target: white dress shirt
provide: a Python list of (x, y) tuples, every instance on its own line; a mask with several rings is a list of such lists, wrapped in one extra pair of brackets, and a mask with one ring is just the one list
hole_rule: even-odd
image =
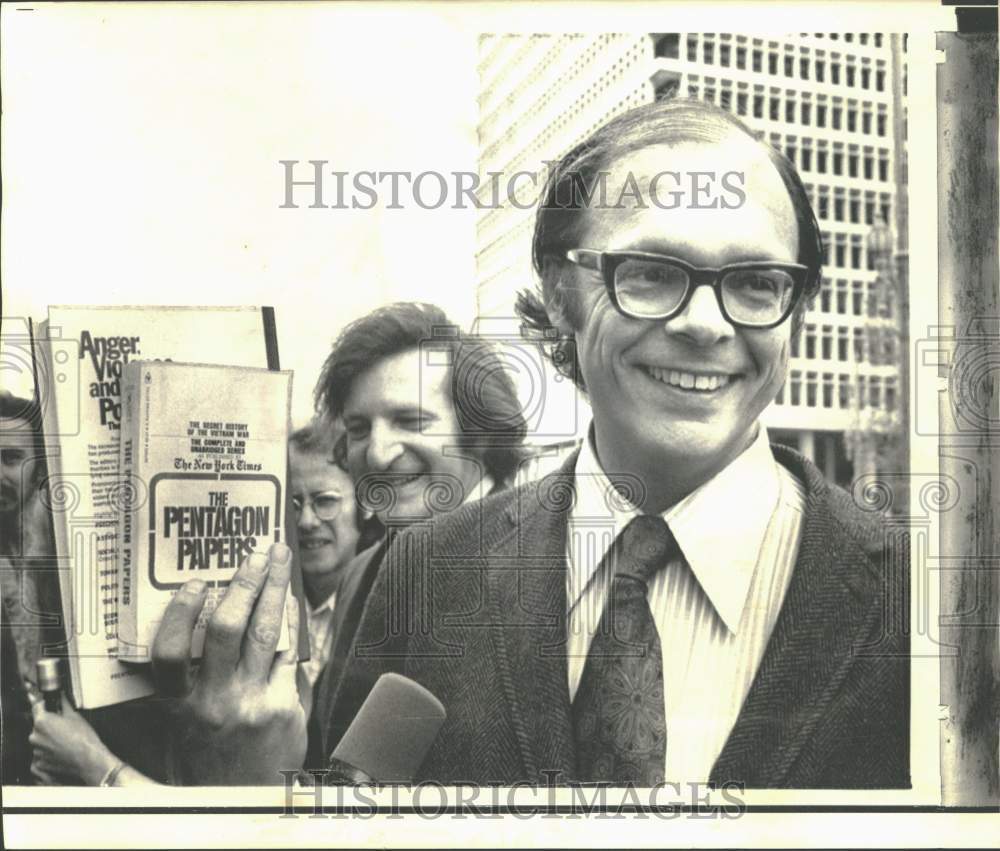
[[(761, 426), (752, 445), (725, 469), (663, 514), (684, 556), (659, 571), (650, 584), (647, 595), (660, 638), (662, 652), (666, 727), (665, 780), (672, 782), (705, 782), (730, 733), (756, 672), (788, 587), (798, 550), (804, 503), (804, 489), (796, 477), (776, 462), (770, 450), (765, 427)], [(575, 698), (591, 641), (599, 623), (610, 583), (606, 570), (596, 570), (615, 537), (639, 511), (615, 492), (611, 500), (604, 499), (611, 488), (589, 438), (584, 442), (575, 467), (576, 501), (570, 516), (567, 543), (567, 576), (569, 692)]]
[(318, 606), (314, 608), (307, 604), (307, 614), (310, 649), (310, 658), (301, 664), (311, 686), (315, 686), (316, 680), (329, 659), (332, 648), (332, 636), (331, 631), (334, 609), (336, 602), (336, 591)]

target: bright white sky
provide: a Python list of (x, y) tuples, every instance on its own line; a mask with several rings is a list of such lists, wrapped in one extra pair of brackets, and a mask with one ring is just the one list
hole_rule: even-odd
[[(276, 308), (282, 366), (296, 370), (293, 416), (299, 424), (311, 414), (311, 387), (333, 337), (346, 322), (391, 299), (426, 299), (442, 305), (460, 324), (469, 325), (474, 313), (474, 212), (446, 209), (338, 210), (278, 208), (284, 199), (282, 159), (326, 159), (330, 170), (476, 170), (476, 42), (445, 16), (422, 16), (419, 38), (388, 9), (271, 6), (166, 8), (145, 3), (109, 6), (38, 6), (30, 13), (4, 5), (3, 78), (3, 273), (5, 334), (10, 335), (17, 317), (44, 318), (48, 304), (270, 304)], [(31, 392), (27, 377), (4, 371), (4, 386), (15, 392)]]

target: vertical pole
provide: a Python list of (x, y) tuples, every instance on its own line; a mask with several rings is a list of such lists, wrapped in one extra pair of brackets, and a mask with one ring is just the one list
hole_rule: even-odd
[(941, 658), (941, 703), (949, 707), (941, 738), (942, 801), (945, 806), (996, 806), (1000, 801), (998, 775), (1000, 667), (997, 626), (1000, 615), (999, 524), (993, 519), (994, 481), (1000, 481), (1000, 417), (997, 410), (1000, 352), (998, 298), (997, 36), (996, 32), (938, 33), (938, 48), (945, 51), (945, 62), (938, 67), (938, 136), (939, 310), (941, 325), (955, 327), (955, 347), (950, 368), (948, 395), (940, 410), (940, 473), (961, 484), (960, 503), (941, 517), (941, 574), (941, 635), (943, 643), (958, 647), (957, 654)]

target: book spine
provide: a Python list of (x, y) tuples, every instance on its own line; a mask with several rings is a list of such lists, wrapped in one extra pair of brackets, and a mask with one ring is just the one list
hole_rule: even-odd
[(117, 602), (118, 658), (134, 659), (137, 652), (136, 609), (139, 603), (136, 563), (139, 553), (142, 531), (138, 528), (141, 515), (141, 497), (142, 485), (138, 458), (140, 415), (141, 379), (142, 361), (128, 363), (123, 379), (120, 457), (120, 472), (122, 484), (122, 497), (119, 527), (119, 556)]
[[(48, 474), (47, 484), (50, 502), (55, 508), (68, 493), (63, 477), (59, 417), (56, 403), (58, 367), (55, 362), (50, 337), (49, 322), (39, 324), (37, 337), (32, 327), (35, 381), (42, 413), (42, 424)], [(82, 682), (76, 636), (76, 619), (74, 615), (74, 562), (70, 545), (67, 513), (62, 511), (52, 511), (53, 530), (59, 567), (57, 571), (65, 639), (65, 650), (70, 681), (70, 691), (74, 704), (79, 707), (83, 704)]]

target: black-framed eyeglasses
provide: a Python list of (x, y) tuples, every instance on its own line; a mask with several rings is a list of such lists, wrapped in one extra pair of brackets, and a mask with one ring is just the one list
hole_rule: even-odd
[(342, 511), (344, 499), (342, 495), (334, 492), (325, 492), (304, 498), (292, 497), (292, 503), (297, 515), (301, 516), (305, 505), (310, 504), (316, 517), (323, 521), (331, 521), (337, 518)]
[(805, 286), (809, 271), (807, 266), (770, 261), (755, 261), (735, 263), (718, 268), (697, 267), (677, 258), (645, 252), (614, 251), (604, 252), (586, 249), (575, 249), (567, 251), (566, 258), (579, 266), (602, 273), (609, 299), (619, 312), (631, 318), (654, 320), (671, 319), (685, 309), (696, 287), (705, 284), (713, 287), (722, 316), (733, 326), (759, 329), (772, 328), (784, 322), (792, 312)]

